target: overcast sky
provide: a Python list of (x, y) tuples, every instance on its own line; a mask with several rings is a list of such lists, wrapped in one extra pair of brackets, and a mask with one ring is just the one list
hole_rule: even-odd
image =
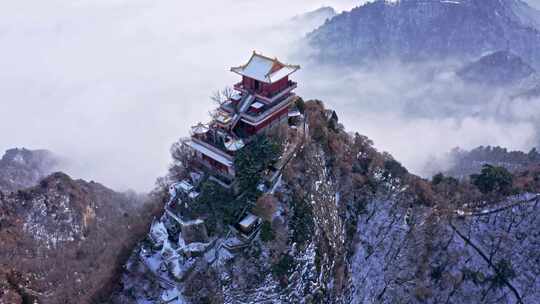
[[(164, 174), (170, 159), (168, 149), (173, 142), (186, 135), (189, 127), (199, 121), (206, 121), (212, 105), (209, 98), (213, 91), (236, 82), (238, 77), (228, 71), (229, 67), (244, 63), (254, 49), (286, 59), (307, 29), (289, 28), (287, 21), (294, 16), (329, 4), (341, 11), (353, 7), (358, 1), (341, 0), (327, 1), (299, 0), (213, 0), (209, 1), (147, 0), (47, 0), (3, 1), (0, 5), (0, 150), (14, 147), (45, 148), (72, 159), (68, 172), (75, 177), (96, 180), (116, 189), (149, 190), (156, 178)], [(324, 98), (328, 104), (337, 108), (348, 127), (374, 138), (378, 147), (388, 150), (413, 170), (418, 170), (429, 155), (443, 152), (461, 143), (466, 147), (489, 143), (524, 149), (530, 147), (534, 131), (528, 120), (501, 124), (487, 118), (410, 119), (401, 113), (374, 110), (377, 103), (387, 109), (400, 108), (396, 103), (405, 88), (416, 87), (418, 79), (389, 72), (381, 77), (359, 72), (346, 74), (341, 71), (319, 71), (306, 67), (297, 76), (302, 82), (298, 91), (307, 97)], [(422, 152), (410, 144), (410, 138), (423, 131), (429, 140), (422, 143)], [(448, 83), (442, 77), (440, 95), (445, 96)], [(408, 93), (414, 97), (421, 95), (422, 88)]]
[(228, 71), (230, 66), (243, 64), (254, 49), (282, 57), (286, 55), (289, 42), (301, 34), (287, 35), (283, 30), (270, 30), (294, 16), (328, 4), (342, 10), (351, 8), (354, 1), (268, 0), (157, 1), (151, 0), (19, 0), (0, 3), (0, 100), (0, 150), (15, 147), (46, 148), (76, 160), (69, 169), (73, 175), (99, 181), (118, 189), (124, 188), (149, 189), (156, 178), (164, 173), (169, 160), (169, 145), (182, 136), (186, 136), (188, 127), (198, 121), (205, 121), (211, 105), (209, 99), (212, 91), (234, 83), (238, 79)]

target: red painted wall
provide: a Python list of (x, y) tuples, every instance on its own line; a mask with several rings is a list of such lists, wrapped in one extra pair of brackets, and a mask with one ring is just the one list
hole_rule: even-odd
[(244, 88), (252, 90), (253, 89), (255, 80), (247, 77), (243, 76), (242, 81), (242, 85), (243, 83)]
[(257, 132), (266, 127), (274, 122), (279, 120), (280, 119), (284, 116), (288, 114), (288, 107), (286, 107), (281, 110), (275, 113), (269, 118), (262, 123), (258, 125), (255, 127)]
[[(289, 79), (288, 76), (272, 84), (260, 83), (260, 89), (256, 93), (260, 93), (264, 92), (271, 96), (279, 92), (288, 87), (289, 83)], [(245, 88), (250, 90), (254, 90), (255, 88), (255, 82), (256, 80), (243, 76), (242, 83)]]
[(288, 76), (282, 79), (277, 82), (270, 84), (264, 84), (263, 87), (263, 91), (265, 91), (269, 93), (271, 95), (278, 93), (286, 88), (287, 88), (289, 79), (288, 80)]

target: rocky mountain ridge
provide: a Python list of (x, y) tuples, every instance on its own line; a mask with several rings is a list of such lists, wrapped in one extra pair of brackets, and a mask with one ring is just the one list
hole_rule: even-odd
[[(266, 222), (249, 246), (231, 251), (220, 245), (228, 236), (213, 232), (208, 245), (186, 242), (172, 217), (160, 209), (169, 198), (168, 179), (163, 179), (149, 200), (114, 192), (101, 185), (72, 179), (65, 174), (57, 173), (45, 178), (34, 187), (0, 195), (0, 289), (0, 303), (228, 303), (442, 303), (476, 303), (479, 298), (486, 302), (509, 303), (534, 303), (540, 296), (537, 262), (540, 258), (537, 207), (540, 200), (540, 169), (535, 151), (528, 154), (491, 149), (476, 151), (474, 155), (491, 156), (503, 162), (509, 157), (525, 164), (517, 169), (508, 192), (482, 192), (471, 182), (440, 175), (430, 181), (412, 175), (388, 154), (378, 152), (367, 137), (347, 132), (334, 111), (326, 109), (321, 101), (308, 101), (301, 108), (307, 120), (307, 138), (283, 170), (282, 175), (255, 210)], [(181, 163), (170, 168), (179, 174)], [(153, 223), (148, 229), (152, 215), (160, 214)], [(296, 136), (295, 128), (291, 128), (288, 136)], [(193, 230), (201, 223), (193, 221)]]
[[(459, 170), (461, 181), (444, 173), (429, 181), (413, 175), (389, 154), (377, 151), (368, 137), (346, 131), (335, 112), (326, 108), (321, 101), (308, 101), (302, 108), (308, 127), (306, 140), (283, 170), (278, 181), (255, 204), (254, 212), (265, 221), (249, 245), (235, 250), (224, 248), (224, 243), (232, 238), (224, 230), (223, 219), (207, 218), (209, 226), (196, 220), (185, 223), (198, 236), (195, 242), (186, 238), (175, 219), (162, 207), (172, 201), (168, 186), (182, 175), (164, 178), (149, 198), (115, 192), (97, 183), (73, 179), (62, 173), (52, 174), (56, 161), (46, 152), (10, 149), (0, 163), (0, 304), (50, 303), (434, 303), (536, 303), (540, 298), (540, 235), (539, 231), (540, 173), (537, 153), (517, 153), (492, 149), (474, 151), (462, 157)], [(290, 22), (325, 24), (308, 38), (322, 60), (347, 64), (395, 57), (407, 61), (460, 57), (473, 60), (493, 51), (509, 48), (512, 53), (497, 52), (482, 58), (465, 71), (474, 80), (499, 85), (528, 78), (531, 66), (539, 67), (537, 13), (521, 1), (453, 1), (405, 0), (398, 3), (376, 1), (324, 22), (336, 13), (327, 7)], [(213, 192), (209, 200), (201, 200), (214, 216), (237, 217), (229, 208), (238, 200), (221, 199)], [(477, 178), (483, 183), (496, 183), (492, 191), (483, 191), (476, 183)], [(494, 165), (493, 175), (480, 173), (487, 161)], [(298, 128), (289, 128), (287, 135), (298, 134)], [(216, 188), (204, 188), (222, 195)], [(499, 178), (506, 183), (503, 190)]]
[(540, 30), (538, 26), (538, 11), (519, 0), (500, 1), (496, 0), (485, 1), (477, 0), (444, 1), (436, 0), (412, 0), (389, 2), (380, 0), (368, 3), (335, 17), (307, 37), (307, 42), (314, 50), (319, 61), (344, 64), (363, 63), (388, 59), (397, 59), (405, 61), (418, 61), (422, 60), (435, 61), (443, 59), (474, 59), (490, 52), (507, 49), (518, 55), (535, 68), (540, 67), (540, 56), (537, 51), (540, 45)]
[(12, 304), (27, 303), (100, 303), (105, 300), (116, 283), (121, 270), (121, 266), (134, 245), (148, 229), (149, 222), (159, 205), (153, 199), (135, 194), (117, 193), (97, 183), (74, 180), (62, 173), (56, 173), (40, 179), (53, 166), (49, 152), (23, 150), (8, 150), (2, 161), (1, 177), (9, 182), (9, 192), (0, 192), (0, 279), (0, 303)]
[(328, 6), (324, 6), (320, 8), (294, 17), (292, 19), (293, 22), (313, 24), (316, 26), (311, 26), (311, 28), (315, 28), (320, 25), (324, 23), (324, 21), (328, 20), (332, 18), (338, 14), (333, 7)]
[[(213, 247), (194, 255), (195, 247), (185, 244), (172, 219), (165, 213), (154, 224), (148, 238), (133, 251), (122, 280), (122, 288), (114, 294), (113, 303), (231, 303), (476, 303), (479, 298), (486, 302), (511, 303), (532, 303), (540, 297), (536, 292), (540, 284), (536, 262), (538, 255), (537, 210), (540, 188), (539, 167), (514, 178), (515, 194), (481, 193), (474, 184), (443, 176), (430, 181), (412, 175), (388, 154), (376, 151), (367, 137), (346, 132), (335, 114), (318, 101), (309, 101), (304, 108), (309, 127), (309, 139), (283, 171), (281, 182), (271, 192), (275, 206), (263, 214), (270, 215), (269, 229), (259, 234), (249, 246), (239, 251), (231, 252), (222, 247)], [(226, 236), (217, 235), (216, 243)]]
[(526, 171), (530, 167), (540, 163), (540, 155), (535, 147), (527, 153), (519, 151), (513, 151), (500, 147), (494, 147), (488, 146), (486, 147), (478, 147), (469, 151), (456, 148), (449, 153), (449, 159), (452, 164), (450, 168), (445, 170), (444, 174), (458, 178), (468, 178), (470, 175), (479, 173), (484, 165), (488, 164), (496, 166), (503, 167), (512, 172), (521, 172)]

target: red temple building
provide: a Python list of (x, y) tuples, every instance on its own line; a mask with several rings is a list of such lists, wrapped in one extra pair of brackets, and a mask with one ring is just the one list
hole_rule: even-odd
[(270, 131), (282, 125), (287, 123), (289, 110), (294, 101), (296, 96), (293, 91), (298, 85), (288, 78), (301, 68), (296, 65), (290, 65), (282, 63), (276, 58), (271, 58), (254, 52), (247, 63), (241, 66), (231, 68), (231, 71), (241, 76), (241, 81), (234, 85), (234, 91), (213, 114), (212, 121), (206, 125), (201, 123), (193, 127), (191, 131), (191, 140), (186, 143), (195, 151), (197, 162), (221, 176), (231, 181), (235, 178), (234, 158), (237, 151), (244, 147), (245, 143), (249, 141), (252, 136), (259, 134), (266, 134)]

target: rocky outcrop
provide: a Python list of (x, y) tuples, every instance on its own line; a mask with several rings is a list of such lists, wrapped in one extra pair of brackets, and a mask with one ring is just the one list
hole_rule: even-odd
[(2, 289), (7, 286), (9, 292), (0, 294), (0, 303), (99, 303), (107, 298), (110, 289), (114, 287), (123, 264), (134, 245), (145, 232), (152, 216), (154, 204), (146, 204), (143, 197), (117, 193), (97, 183), (74, 180), (62, 173), (56, 173), (42, 180), (37, 186), (0, 196), (0, 274)]
[(531, 172), (516, 179), (514, 187), (523, 193), (512, 196), (484, 195), (470, 184), (444, 177), (436, 184), (412, 175), (387, 153), (379, 153), (365, 136), (345, 132), (336, 113), (325, 109), (320, 101), (311, 101), (304, 104), (309, 133), (306, 139), (283, 170), (280, 180), (267, 195), (271, 195), (274, 206), (265, 217), (267, 225), (247, 246), (231, 249), (224, 245), (231, 237), (231, 233), (213, 235), (207, 240), (187, 242), (174, 218), (165, 214), (155, 222), (147, 239), (134, 249), (122, 278), (122, 286), (112, 297), (112, 303), (158, 302), (201, 303), (477, 303), (480, 299), (487, 303), (533, 303), (540, 297), (537, 261), (539, 257), (537, 219), (540, 187), (537, 173)]
[[(135, 249), (128, 263), (122, 281), (123, 287), (113, 297), (113, 303), (130, 303), (138, 301), (185, 301), (191, 303), (335, 303), (346, 301), (345, 294), (349, 287), (350, 277), (349, 267), (351, 227), (350, 219), (355, 216), (348, 204), (365, 198), (368, 187), (359, 188), (369, 179), (383, 178), (385, 160), (391, 161), (370, 147), (370, 141), (360, 136), (351, 137), (343, 131), (334, 112), (325, 110), (321, 102), (308, 102), (305, 109), (310, 131), (308, 138), (285, 168), (279, 183), (274, 186), (270, 195), (275, 198), (274, 213), (266, 216), (270, 225), (263, 238), (262, 233), (246, 246), (239, 249), (231, 249), (223, 245), (231, 238), (231, 234), (213, 236), (209, 243), (188, 243), (172, 217), (165, 215), (154, 225), (149, 238)], [(349, 175), (354, 167), (363, 172)]]

